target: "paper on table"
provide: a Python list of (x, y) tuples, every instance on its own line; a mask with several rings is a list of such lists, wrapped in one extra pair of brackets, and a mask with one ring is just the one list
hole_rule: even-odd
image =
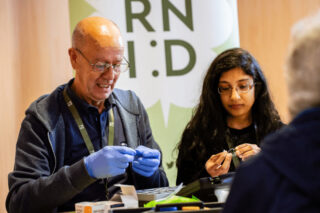
[(124, 202), (125, 207), (130, 208), (138, 208), (138, 197), (134, 186), (133, 185), (115, 184), (115, 186), (121, 187), (122, 195), (120, 195), (122, 202), (123, 204)]

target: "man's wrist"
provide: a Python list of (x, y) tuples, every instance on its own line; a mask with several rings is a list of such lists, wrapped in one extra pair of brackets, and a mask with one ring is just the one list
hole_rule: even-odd
[(93, 172), (90, 166), (89, 167), (88, 158), (86, 157), (84, 157), (84, 162), (85, 168), (87, 172), (90, 177), (95, 178), (93, 174)]

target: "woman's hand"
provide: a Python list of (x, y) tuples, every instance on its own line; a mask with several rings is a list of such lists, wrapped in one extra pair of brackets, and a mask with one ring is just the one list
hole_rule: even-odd
[(207, 171), (211, 176), (211, 177), (215, 177), (220, 175), (225, 174), (229, 171), (230, 165), (232, 159), (232, 155), (226, 151), (222, 152), (221, 152), (215, 155), (212, 155), (207, 161), (205, 165), (205, 167)]
[(245, 143), (240, 145), (235, 148), (236, 152), (236, 155), (244, 161), (253, 156), (259, 153), (261, 149), (255, 144), (251, 144)]

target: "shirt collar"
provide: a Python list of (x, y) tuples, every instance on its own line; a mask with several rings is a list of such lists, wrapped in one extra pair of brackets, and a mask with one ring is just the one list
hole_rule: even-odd
[[(97, 108), (96, 107), (91, 105), (84, 100), (77, 96), (75, 92), (72, 90), (71, 86), (74, 80), (75, 79), (71, 79), (68, 83), (66, 87), (67, 87), (67, 92), (70, 97), (70, 98), (74, 103), (74, 104), (82, 109), (87, 111), (91, 109), (93, 109), (97, 110)], [(111, 94), (108, 99), (106, 99), (104, 103), (105, 107), (106, 112), (107, 111), (115, 104), (115, 100), (114, 99), (113, 94)]]

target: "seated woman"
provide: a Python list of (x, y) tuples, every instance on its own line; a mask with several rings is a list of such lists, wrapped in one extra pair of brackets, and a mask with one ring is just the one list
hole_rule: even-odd
[(224, 51), (216, 57), (210, 66), (205, 77), (199, 103), (191, 120), (186, 127), (182, 135), (182, 139), (178, 145), (178, 158), (176, 163), (178, 171), (176, 184), (182, 183), (187, 184), (199, 178), (208, 176), (215, 177), (235, 170), (241, 160), (245, 160), (259, 152), (260, 141), (268, 134), (278, 129), (283, 125), (272, 101), (270, 96), (265, 78), (258, 63), (252, 55), (244, 49), (239, 48), (235, 48)]

